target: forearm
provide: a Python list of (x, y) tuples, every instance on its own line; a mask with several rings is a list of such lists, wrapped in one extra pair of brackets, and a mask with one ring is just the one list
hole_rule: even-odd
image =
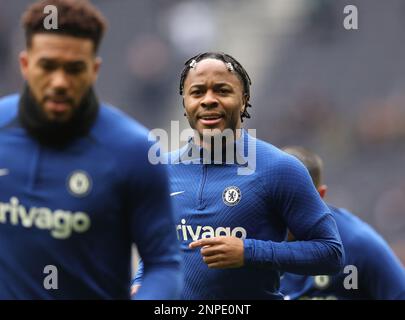
[(308, 241), (280, 242), (266, 241), (250, 239), (244, 240), (244, 257), (246, 265), (259, 265), (287, 272), (312, 275), (321, 274), (335, 274), (342, 268), (343, 262), (343, 252), (341, 244), (338, 240), (332, 239), (312, 240)]

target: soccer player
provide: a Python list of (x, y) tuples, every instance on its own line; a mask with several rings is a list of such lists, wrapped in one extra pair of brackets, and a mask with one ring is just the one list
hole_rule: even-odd
[[(312, 276), (306, 276), (287, 273), (281, 278), (281, 290), (288, 299), (405, 299), (405, 270), (398, 259), (385, 241), (373, 228), (345, 209), (328, 205), (337, 224), (345, 250), (345, 266), (341, 273), (333, 276), (324, 275)], [(314, 153), (302, 147), (293, 146), (284, 148), (283, 150), (299, 159), (307, 168), (321, 197), (324, 198), (328, 187), (322, 182), (323, 168), (322, 159)]]
[[(93, 88), (100, 66), (97, 50), (105, 28), (105, 21), (100, 12), (87, 1), (75, 0), (48, 0), (35, 3), (27, 9), (23, 17), (27, 46), (20, 56), (21, 73), (27, 82), (22, 94), (4, 97), (0, 101), (0, 299), (130, 299), (131, 247), (135, 242), (144, 261), (145, 275), (144, 284), (136, 298), (143, 299), (166, 299), (177, 298), (181, 288), (180, 253), (176, 237), (169, 195), (166, 169), (162, 166), (151, 166), (147, 156), (150, 145), (146, 129), (113, 107), (99, 102)], [(49, 30), (44, 27), (44, 8), (48, 5), (55, 5), (58, 13), (58, 28)]]
[[(182, 297), (186, 299), (282, 299), (279, 289), (280, 270), (303, 274), (338, 273), (342, 264), (343, 250), (334, 220), (313, 185), (306, 169), (298, 160), (267, 143), (256, 139), (241, 129), (243, 118), (249, 118), (250, 78), (239, 62), (229, 55), (215, 52), (208, 52), (197, 55), (186, 62), (180, 81), (180, 92), (188, 121), (196, 133), (182, 149), (169, 154), (169, 172), (170, 188), (177, 225), (177, 232), (183, 254), (185, 278), (185, 285)], [(222, 140), (222, 133), (230, 130), (235, 140), (224, 139), (220, 147), (225, 157), (219, 155), (214, 141)], [(288, 226), (300, 241), (291, 243), (285, 241)], [(229, 150), (238, 160), (228, 161)], [(140, 286), (141, 274), (134, 280), (135, 286)], [(256, 149), (255, 153), (247, 156), (248, 149)], [(250, 175), (242, 170), (251, 168)]]

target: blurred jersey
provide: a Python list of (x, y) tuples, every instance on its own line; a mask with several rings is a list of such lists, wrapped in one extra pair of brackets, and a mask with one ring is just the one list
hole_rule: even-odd
[(281, 278), (281, 291), (286, 295), (285, 299), (405, 299), (405, 270), (384, 239), (370, 226), (346, 210), (329, 206), (337, 224), (345, 250), (345, 269), (337, 275), (333, 276), (320, 275), (316, 276), (305, 276), (287, 273)]
[[(114, 108), (104, 105), (100, 107), (97, 118), (88, 135), (75, 140), (62, 149), (48, 148), (38, 143), (21, 127), (18, 117), (19, 96), (15, 95), (0, 99), (0, 299), (97, 299), (101, 298), (124, 299), (129, 298), (131, 245), (135, 241), (144, 260), (147, 280), (145, 291), (140, 292), (139, 298), (173, 298), (179, 290), (179, 261), (165, 170), (161, 167), (150, 165), (147, 157), (149, 146), (147, 132), (143, 127)], [(48, 277), (54, 267), (57, 271), (57, 283)], [(166, 278), (171, 278), (170, 283), (164, 282)], [(159, 291), (153, 288), (159, 284)]]

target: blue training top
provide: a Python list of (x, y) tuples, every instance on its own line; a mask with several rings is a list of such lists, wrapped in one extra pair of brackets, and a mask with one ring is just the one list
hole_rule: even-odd
[(345, 250), (345, 268), (338, 274), (333, 276), (321, 275), (313, 277), (286, 273), (281, 279), (281, 290), (288, 299), (383, 299), (405, 299), (405, 270), (401, 263), (392, 251), (386, 242), (376, 231), (363, 221), (346, 210), (329, 205), (338, 227)]
[[(169, 169), (170, 191), (173, 195), (174, 213), (177, 225), (176, 230), (183, 254), (185, 277), (185, 286), (182, 297), (186, 299), (283, 299), (279, 289), (280, 269), (303, 274), (336, 273), (340, 270), (343, 254), (343, 250), (334, 220), (313, 185), (307, 170), (296, 158), (267, 143), (254, 138), (243, 131), (242, 138), (237, 141), (237, 153), (246, 160), (247, 165), (240, 162), (224, 162), (220, 164), (204, 164), (204, 157), (193, 159), (193, 151), (196, 147), (191, 141), (183, 148), (169, 155), (170, 161)], [(244, 239), (244, 266), (236, 269), (210, 269), (203, 261), (199, 248), (193, 250), (188, 247), (189, 243), (198, 239), (223, 235), (231, 235)], [(287, 227), (301, 240), (293, 243), (285, 242)], [(253, 144), (256, 149), (255, 155), (256, 159), (252, 161), (247, 157), (249, 144)], [(252, 172), (247, 175), (238, 174), (238, 169), (251, 166)], [(134, 282), (141, 282), (142, 269)]]
[[(129, 290), (131, 271), (131, 244), (136, 243), (145, 264), (145, 274), (144, 285), (137, 298), (144, 299), (163, 299), (178, 298), (181, 286), (180, 260), (173, 222), (165, 169), (161, 166), (152, 166), (147, 159), (149, 144), (146, 129), (113, 107), (101, 105), (97, 118), (88, 135), (74, 141), (62, 149), (54, 149), (41, 145), (22, 128), (17, 118), (19, 95), (14, 95), (0, 99), (0, 299), (126, 299), (130, 297)], [(50, 280), (55, 275), (55, 267), (57, 271), (57, 282)]]

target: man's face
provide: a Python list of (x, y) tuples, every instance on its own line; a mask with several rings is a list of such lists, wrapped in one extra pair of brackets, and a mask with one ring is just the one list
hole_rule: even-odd
[(234, 130), (241, 128), (241, 113), (245, 107), (246, 100), (243, 94), (243, 87), (241, 81), (236, 74), (228, 70), (224, 62), (214, 59), (205, 59), (197, 63), (195, 67), (190, 69), (184, 84), (184, 104), (188, 120), (192, 128), (197, 130), (202, 137), (204, 129), (218, 129), (222, 132), (225, 128)]
[(27, 82), (34, 97), (49, 121), (64, 122), (69, 121), (80, 104), (84, 96), (96, 80), (100, 64), (100, 59), (95, 57), (93, 42), (89, 39), (85, 39), (62, 35), (50, 34), (45, 33), (43, 34), (35, 34), (32, 39), (32, 45), (27, 51), (23, 51), (20, 55), (20, 66), (23, 77)]

